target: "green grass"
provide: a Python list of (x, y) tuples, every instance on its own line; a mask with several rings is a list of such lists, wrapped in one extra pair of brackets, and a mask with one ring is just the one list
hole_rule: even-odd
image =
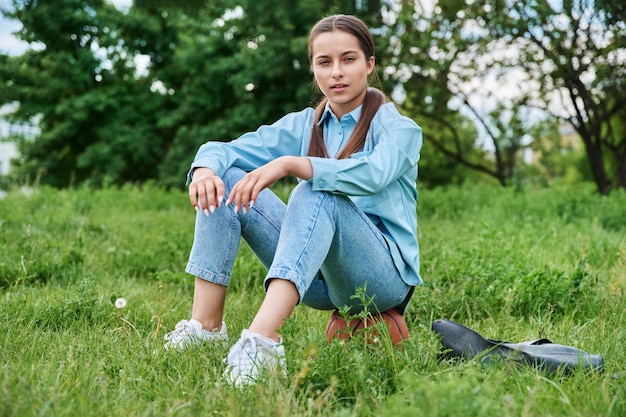
[[(193, 235), (194, 212), (189, 206), (184, 192), (147, 187), (59, 190), (10, 191), (0, 202), (0, 291), (0, 416), (206, 416), (539, 416), (626, 416), (626, 193), (599, 197), (587, 186), (571, 189), (521, 190), (472, 186), (421, 191), (418, 211), (424, 285), (417, 290), (406, 316), (411, 336), (402, 349), (394, 349), (385, 339), (375, 346), (356, 340), (326, 344), (324, 330), (329, 314), (299, 306), (282, 330), (288, 357), (289, 378), (264, 381), (242, 392), (228, 388), (220, 380), (227, 348), (202, 348), (180, 353), (163, 352), (162, 336), (182, 318), (189, 317), (194, 280), (183, 271)], [(547, 337), (553, 341), (604, 355), (607, 370), (603, 374), (581, 371), (565, 376), (502, 364), (486, 368), (473, 361), (439, 361), (440, 343), (430, 329), (430, 322), (439, 317), (454, 319), (494, 339), (518, 341)], [(233, 340), (248, 325), (261, 301), (264, 269), (244, 244), (236, 264), (225, 317)], [(121, 296), (128, 301), (124, 310), (116, 309), (113, 302)]]

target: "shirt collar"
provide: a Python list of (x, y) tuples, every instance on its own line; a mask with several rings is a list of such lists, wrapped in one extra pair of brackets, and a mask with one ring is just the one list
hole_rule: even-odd
[[(334, 113), (332, 111), (330, 107), (330, 103), (327, 101), (323, 112), (318, 123), (318, 126), (321, 126), (325, 119), (331, 115), (334, 117)], [(343, 117), (349, 117), (353, 119), (356, 124), (359, 120), (362, 108), (362, 105), (360, 105), (350, 112), (345, 114)]]

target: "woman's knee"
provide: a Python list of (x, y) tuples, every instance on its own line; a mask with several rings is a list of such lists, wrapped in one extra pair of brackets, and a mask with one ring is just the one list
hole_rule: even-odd
[(298, 201), (303, 201), (322, 200), (331, 201), (335, 195), (326, 191), (314, 190), (311, 182), (307, 181), (301, 181), (291, 192), (289, 198), (290, 203)]
[(292, 190), (289, 196), (289, 200), (291, 200), (295, 198), (302, 198), (302, 196), (310, 195), (313, 192), (312, 185), (309, 181), (300, 181)]
[(245, 171), (239, 168), (235, 167), (231, 167), (226, 170), (222, 176), (222, 180), (224, 183), (225, 187), (229, 190), (239, 181), (246, 175)]

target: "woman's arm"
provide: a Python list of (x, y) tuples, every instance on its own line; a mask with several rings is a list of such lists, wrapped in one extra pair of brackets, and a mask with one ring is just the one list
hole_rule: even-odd
[[(220, 177), (229, 167), (235, 166), (249, 172), (262, 166), (284, 155), (294, 155), (299, 156), (308, 146), (313, 117), (313, 109), (309, 108), (302, 111), (288, 114), (271, 125), (263, 125), (253, 132), (249, 132), (230, 142), (209, 141), (200, 147), (191, 166), (190, 175), (197, 167), (209, 167)], [(188, 175), (188, 184), (193, 179)]]
[(254, 204), (260, 192), (273, 184), (279, 179), (288, 175), (292, 175), (305, 180), (310, 179), (313, 174), (312, 166), (308, 158), (296, 156), (282, 156), (246, 174), (232, 189), (226, 204), (235, 203), (235, 212), (241, 208), (245, 211)]

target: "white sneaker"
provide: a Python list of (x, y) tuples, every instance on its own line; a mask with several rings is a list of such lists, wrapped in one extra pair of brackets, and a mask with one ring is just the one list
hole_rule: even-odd
[(255, 383), (259, 377), (265, 372), (279, 372), (286, 376), (286, 364), (284, 347), (281, 343), (249, 330), (243, 330), (240, 338), (236, 344), (232, 346), (226, 359), (227, 367), (222, 376), (230, 383), (239, 388)]
[(182, 320), (176, 324), (175, 329), (171, 332), (165, 335), (164, 338), (167, 341), (164, 346), (165, 350), (173, 349), (179, 351), (190, 347), (199, 345), (208, 342), (226, 345), (228, 341), (227, 329), (224, 322), (219, 332), (213, 332), (204, 330), (201, 323), (193, 318), (188, 321)]

